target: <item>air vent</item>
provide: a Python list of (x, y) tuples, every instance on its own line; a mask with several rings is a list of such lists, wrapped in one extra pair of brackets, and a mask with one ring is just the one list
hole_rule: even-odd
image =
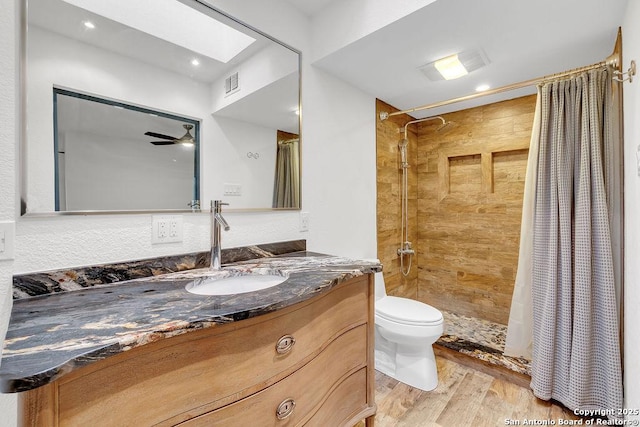
[(235, 92), (239, 90), (238, 73), (236, 72), (229, 77), (225, 79), (225, 94), (230, 94)]

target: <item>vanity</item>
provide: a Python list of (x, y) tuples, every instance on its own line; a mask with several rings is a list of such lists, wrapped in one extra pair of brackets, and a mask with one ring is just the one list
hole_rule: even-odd
[[(19, 392), (21, 423), (27, 426), (135, 425), (140, 426), (254, 426), (352, 426), (367, 417), (367, 425), (373, 425), (374, 401), (373, 332), (373, 273), (382, 269), (377, 262), (357, 261), (303, 251), (262, 257), (224, 265), (252, 275), (263, 269), (284, 272), (288, 279), (270, 288), (242, 294), (207, 296), (188, 293), (184, 287), (199, 276), (208, 274), (208, 269), (195, 269), (109, 284), (99, 284), (77, 290), (62, 291), (15, 300), (0, 371), (2, 392)], [(35, 279), (20, 278), (26, 287), (33, 288)], [(61, 272), (50, 272), (48, 278), (60, 277)]]

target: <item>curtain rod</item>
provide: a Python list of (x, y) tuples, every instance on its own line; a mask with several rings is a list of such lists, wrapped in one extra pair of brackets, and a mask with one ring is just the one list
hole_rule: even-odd
[[(504, 86), (497, 88), (460, 97), (421, 106), (405, 110), (390, 113), (384, 112), (380, 112), (380, 120), (384, 120), (392, 116), (404, 114), (408, 114), (413, 112), (435, 108), (459, 102), (475, 99), (480, 97), (492, 95), (512, 90), (520, 89), (526, 87), (538, 84), (548, 80), (565, 76), (609, 65), (618, 70), (620, 66), (620, 57), (619, 53), (613, 53), (603, 61), (583, 67), (573, 69), (543, 77), (536, 78)], [(629, 73), (631, 76), (631, 68)], [(634, 65), (632, 60), (632, 67)]]

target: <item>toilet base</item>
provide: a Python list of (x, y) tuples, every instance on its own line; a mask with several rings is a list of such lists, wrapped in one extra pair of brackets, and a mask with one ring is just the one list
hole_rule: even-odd
[(418, 389), (426, 391), (430, 391), (436, 388), (438, 384), (437, 370), (434, 352), (431, 344), (410, 345), (393, 343), (385, 339), (378, 333), (376, 333), (375, 358), (375, 369), (392, 378)]

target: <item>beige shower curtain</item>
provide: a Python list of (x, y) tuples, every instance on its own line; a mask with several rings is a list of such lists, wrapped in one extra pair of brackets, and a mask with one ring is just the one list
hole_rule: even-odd
[[(533, 317), (532, 388), (535, 395), (545, 400), (556, 399), (571, 409), (598, 410), (615, 410), (623, 407), (619, 332), (608, 206), (610, 199), (606, 193), (605, 154), (613, 151), (614, 137), (612, 130), (613, 99), (611, 93), (611, 72), (606, 69), (598, 69), (546, 83), (540, 89), (540, 134), (538, 147), (533, 146), (529, 156), (537, 156), (536, 184), (527, 197), (533, 202), (531, 232), (531, 292)], [(523, 274), (530, 272), (525, 264)]]
[(299, 148), (299, 140), (279, 141), (277, 149), (273, 199), (272, 208), (296, 208), (300, 206), (300, 181)]
[(536, 104), (527, 165), (524, 190), (519, 253), (518, 264), (507, 332), (504, 354), (510, 356), (523, 357), (531, 361), (532, 355), (533, 333), (533, 319), (531, 289), (532, 274), (533, 232), (533, 220), (538, 161), (538, 150), (540, 135), (541, 107), (541, 91), (538, 87), (538, 95)]

